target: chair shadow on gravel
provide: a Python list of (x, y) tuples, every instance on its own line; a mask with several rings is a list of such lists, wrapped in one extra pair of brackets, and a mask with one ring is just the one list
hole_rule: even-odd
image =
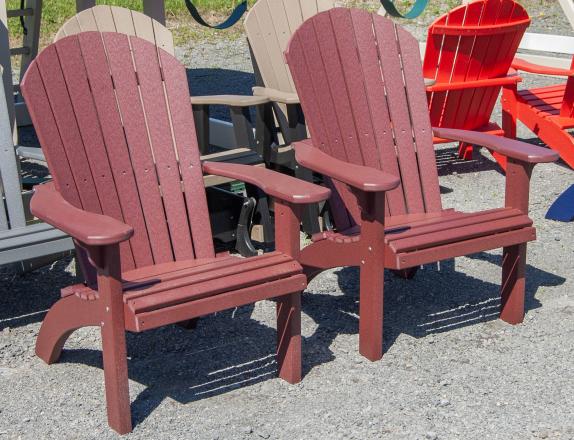
[[(465, 274), (463, 269), (456, 270), (454, 260), (447, 260), (437, 264), (424, 266), (412, 280), (400, 279), (387, 270), (385, 276), (384, 337), (384, 351), (389, 350), (398, 336), (402, 333), (418, 338), (435, 333), (439, 333), (498, 319), (500, 303), (499, 289), (500, 285), (498, 279), (501, 273), (501, 255), (483, 252), (468, 257), (475, 260), (481, 260), (490, 263), (492, 271), (489, 277), (493, 276), (497, 281), (493, 283), (481, 280)], [(336, 270), (335, 274), (342, 294), (335, 295), (331, 293), (313, 293), (304, 297), (303, 310), (319, 325), (314, 334), (305, 341), (312, 347), (321, 347), (325, 350), (340, 333), (357, 335), (357, 349), (358, 351), (359, 272), (357, 267), (347, 267)], [(540, 286), (555, 286), (563, 284), (566, 279), (527, 264), (526, 273), (526, 312), (541, 306), (535, 295)], [(311, 283), (309, 290), (312, 291), (318, 285)]]
[[(174, 325), (138, 334), (127, 333), (129, 379), (145, 386), (132, 403), (133, 425), (141, 423), (168, 397), (181, 404), (189, 404), (202, 399), (227, 393), (235, 389), (268, 384), (272, 392), (289, 392), (288, 388), (294, 386), (282, 381), (270, 381), (277, 377), (277, 365), (275, 360), (276, 332), (274, 325), (270, 327), (251, 318), (254, 306), (250, 305), (201, 318), (196, 329), (186, 330)], [(85, 365), (103, 370), (101, 351), (88, 349), (65, 349), (59, 362)], [(314, 364), (324, 360), (307, 352), (308, 341), (303, 340), (303, 358), (305, 365)], [(191, 405), (190, 417), (196, 416)], [(74, 346), (72, 334), (70, 346)], [(92, 374), (86, 368), (85, 375)]]
[(42, 321), (47, 311), (60, 297), (60, 289), (80, 281), (77, 277), (66, 271), (66, 267), (70, 264), (71, 256), (31, 272), (21, 274), (9, 268), (1, 268), (0, 273), (0, 331), (7, 327), (19, 327)]
[(449, 175), (454, 173), (463, 174), (485, 171), (496, 171), (502, 174), (502, 169), (492, 158), (485, 149), (475, 149), (472, 159), (466, 160), (459, 158), (458, 151), (458, 145), (451, 147), (443, 147), (435, 150), (436, 163), (439, 176)]

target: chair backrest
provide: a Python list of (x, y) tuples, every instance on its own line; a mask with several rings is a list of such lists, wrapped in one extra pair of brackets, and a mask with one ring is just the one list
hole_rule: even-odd
[[(441, 207), (438, 178), (420, 58), (419, 44), (413, 36), (387, 18), (358, 9), (335, 8), (317, 15), (306, 21), (294, 34), (287, 49), (286, 56), (308, 125), (314, 146), (339, 159), (384, 170), (401, 178), (400, 187), (387, 193), (386, 214), (397, 215), (439, 211)], [(346, 187), (335, 183), (334, 197), (338, 196), (346, 208), (347, 218), (335, 209), (334, 218), (337, 228), (341, 229), (359, 222), (359, 213), (355, 198)], [(340, 206), (335, 197), (335, 206)]]
[[(19, 165), (14, 146), (12, 131), (5, 93), (4, 87), (0, 86), (0, 204), (0, 231), (24, 227), (26, 223), (22, 194), (22, 189), (19, 169)], [(3, 73), (3, 69), (0, 65), (0, 77)]]
[(253, 62), (258, 84), (285, 92), (295, 92), (295, 88), (288, 68), (285, 62), (283, 54), (287, 46), (289, 39), (296, 30), (304, 21), (320, 12), (333, 8), (334, 0), (258, 0), (246, 15), (244, 26), (252, 53)]
[(91, 212), (105, 214), (131, 225), (135, 231), (133, 238), (121, 246), (121, 261), (123, 270), (171, 261), (215, 256), (185, 68), (172, 55), (143, 39), (118, 33), (83, 32), (62, 39), (44, 49), (31, 65), (22, 82), (22, 91), (56, 186), (66, 200), (75, 206)]
[[(425, 78), (435, 79), (439, 83), (447, 83), (496, 78), (506, 76), (523, 35), (530, 22), (527, 12), (520, 4), (513, 0), (478, 0), (454, 9), (437, 19), (429, 28), (423, 66)], [(429, 94), (430, 115), (432, 125), (454, 128), (474, 129), (487, 124), (500, 91), (500, 86), (494, 86), (451, 91), (442, 91)]]
[(79, 12), (64, 23), (55, 36), (54, 41), (56, 41), (67, 36), (87, 31), (116, 32), (132, 36), (136, 36), (152, 43), (173, 55), (174, 51), (173, 37), (171, 33), (164, 25), (142, 13), (121, 7), (104, 5), (98, 5)]

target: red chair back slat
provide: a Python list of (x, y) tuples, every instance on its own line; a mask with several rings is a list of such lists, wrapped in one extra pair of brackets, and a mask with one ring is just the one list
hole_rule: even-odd
[[(405, 31), (397, 27), (389, 19), (357, 9), (336, 8), (317, 15), (306, 21), (293, 36), (289, 44), (286, 56), (301, 102), (314, 146), (339, 159), (380, 169), (401, 177), (401, 186), (387, 194), (388, 215), (437, 211), (441, 209), (437, 172), (417, 41)], [(347, 190), (339, 193), (352, 221), (358, 222), (358, 210), (355, 197)], [(337, 213), (334, 220), (339, 229), (345, 228), (337, 223)]]
[[(560, 116), (570, 118), (574, 117), (574, 78), (570, 76), (567, 80), (566, 85), (564, 92), (564, 96), (563, 101), (561, 105), (560, 112)], [(574, 56), (571, 63), (570, 69), (574, 69)]]
[[(530, 22), (528, 15), (523, 7), (513, 0), (478, 0), (454, 9), (438, 19), (429, 27), (427, 45), (424, 62), (424, 74), (426, 78), (432, 78), (441, 83), (460, 82), (501, 77), (506, 75), (521, 39)], [(472, 129), (478, 128), (487, 124), (500, 91), (500, 86), (492, 86), (430, 93), (428, 97), (432, 125), (455, 128)]]
[(132, 226), (135, 232), (133, 238), (121, 247), (122, 269), (126, 270), (171, 261), (214, 256), (207, 206), (185, 70), (172, 56), (148, 42), (138, 38), (114, 33), (85, 32), (62, 39), (46, 48), (31, 65), (22, 83), (22, 90), (56, 185), (66, 199), (77, 207), (116, 218)]

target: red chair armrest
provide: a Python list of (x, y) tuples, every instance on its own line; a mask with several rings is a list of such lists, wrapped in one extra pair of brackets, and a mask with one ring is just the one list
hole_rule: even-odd
[(75, 207), (65, 200), (52, 183), (35, 186), (30, 206), (31, 212), (37, 217), (81, 242), (90, 246), (102, 246), (120, 243), (131, 238), (134, 232), (133, 228), (111, 217), (85, 211)]
[(289, 203), (298, 204), (306, 204), (320, 202), (328, 199), (330, 195), (330, 190), (326, 188), (286, 175), (260, 167), (220, 162), (211, 162), (207, 161), (202, 164), (204, 172), (211, 174), (235, 179), (255, 185), (269, 195)]
[(334, 158), (318, 149), (313, 147), (310, 140), (294, 143), (295, 154), (297, 162), (305, 167), (365, 192), (375, 192), (388, 191), (397, 187), (400, 182), (399, 178), (374, 168), (352, 164)]
[(570, 69), (565, 69), (546, 66), (535, 64), (519, 58), (514, 58), (512, 64), (512, 68), (518, 70), (536, 74), (548, 75), (555, 76), (574, 76), (574, 70)]
[(556, 161), (559, 157), (557, 153), (551, 150), (516, 140), (473, 131), (465, 130), (442, 128), (433, 128), (434, 134), (439, 137), (456, 141), (479, 145), (487, 148), (490, 150), (523, 162), (530, 163), (546, 163)]
[(437, 82), (433, 85), (427, 86), (427, 92), (435, 92), (455, 90), (460, 90), (464, 89), (486, 87), (512, 85), (522, 81), (521, 77), (515, 74), (510, 75), (498, 78), (493, 78), (477, 80), (469, 80), (458, 82)]

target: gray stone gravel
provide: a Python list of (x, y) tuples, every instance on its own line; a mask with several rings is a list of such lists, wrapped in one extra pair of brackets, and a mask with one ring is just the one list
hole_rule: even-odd
[[(543, 219), (551, 201), (574, 182), (572, 170), (562, 164), (540, 165), (533, 171), (530, 213), (538, 229), (538, 240), (528, 247), (526, 319), (522, 325), (510, 326), (498, 320), (500, 269), (500, 251), (492, 251), (426, 266), (409, 282), (387, 274), (385, 288), (385, 357), (374, 364), (360, 357), (357, 352), (358, 270), (347, 267), (326, 271), (311, 283), (303, 299), (303, 337), (304, 381), (292, 386), (275, 378), (274, 348), (275, 340), (274, 303), (263, 302), (201, 319), (197, 329), (189, 332), (174, 326), (128, 337), (130, 388), (135, 429), (127, 438), (142, 439), (430, 439), (574, 439), (574, 284), (573, 251), (574, 223), (559, 223)], [(71, 336), (60, 363), (48, 367), (34, 356), (35, 337), (45, 311), (58, 297), (58, 289), (75, 281), (73, 263), (66, 259), (51, 266), (22, 276), (2, 268), (0, 276), (0, 439), (109, 439), (118, 437), (107, 428), (98, 329), (82, 329)], [(486, 153), (470, 163), (457, 161), (451, 144), (438, 149), (444, 206), (470, 211), (503, 205), (504, 179)], [(189, 67), (211, 69), (219, 67), (251, 73), (245, 44), (239, 40), (217, 47), (227, 53), (224, 58), (214, 56), (213, 44), (197, 44), (178, 53)], [(235, 91), (248, 89), (243, 81), (221, 80), (220, 85)], [(521, 127), (518, 136), (529, 140), (534, 136)], [(534, 85), (534, 78), (526, 78), (525, 85)]]

